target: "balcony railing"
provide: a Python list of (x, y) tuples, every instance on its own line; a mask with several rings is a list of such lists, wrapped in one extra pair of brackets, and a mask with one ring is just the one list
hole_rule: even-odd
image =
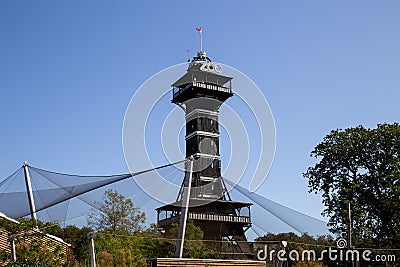
[(176, 87), (173, 88), (173, 96), (174, 98), (181, 94), (189, 88), (192, 87), (197, 87), (215, 91), (227, 93), (231, 93), (231, 85), (228, 86), (230, 87), (219, 86), (219, 85), (202, 82), (198, 82), (194, 81), (193, 82), (189, 84), (182, 88)]
[[(188, 219), (199, 220), (213, 221), (228, 222), (235, 222), (248, 224), (252, 222), (249, 216), (243, 216), (229, 215), (217, 214), (195, 213), (190, 212), (188, 215)], [(160, 226), (164, 225), (168, 225), (175, 222), (179, 221), (180, 217), (179, 215), (160, 220), (158, 222)]]

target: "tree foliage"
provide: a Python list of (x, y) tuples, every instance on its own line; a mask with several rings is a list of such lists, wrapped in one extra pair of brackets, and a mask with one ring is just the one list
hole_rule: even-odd
[(286, 241), (301, 244), (315, 245), (322, 246), (328, 246), (335, 245), (335, 243), (333, 237), (329, 235), (325, 236), (324, 235), (316, 237), (311, 236), (306, 233), (305, 233), (300, 236), (292, 232), (287, 232), (289, 233), (280, 233), (276, 234), (272, 233), (268, 233), (261, 237), (256, 238), (255, 242), (256, 241)]
[(146, 266), (145, 263), (143, 252), (140, 248), (141, 239), (136, 236), (131, 236), (125, 235), (123, 236), (110, 234), (106, 232), (99, 232), (95, 238), (95, 245), (97, 253), (97, 261), (99, 264), (99, 266), (119, 266), (123, 267), (128, 266)]
[(88, 227), (84, 227), (80, 228), (74, 225), (70, 225), (63, 228), (62, 229), (59, 225), (55, 225), (55, 226), (47, 228), (46, 229), (47, 232), (55, 236), (62, 238), (66, 242), (72, 245), (72, 257), (71, 261), (79, 262), (83, 262), (89, 260), (89, 241), (86, 235), (94, 230)]
[(165, 241), (162, 235), (153, 224), (150, 228), (140, 232), (136, 232), (132, 235), (120, 234), (112, 234), (107, 231), (103, 231), (96, 234), (95, 239), (95, 245), (97, 253), (97, 261), (100, 266), (146, 266), (145, 258), (170, 257), (174, 255), (174, 246)]
[[(211, 247), (204, 244), (202, 240), (204, 236), (204, 234), (200, 227), (195, 225), (193, 221), (189, 219), (187, 222), (185, 234), (184, 248), (183, 257), (190, 258), (217, 258), (217, 252)], [(175, 242), (178, 237), (179, 224), (175, 222), (167, 235), (167, 237), (171, 239)]]
[(126, 198), (115, 190), (109, 189), (104, 194), (103, 202), (99, 203), (99, 209), (92, 212), (88, 218), (88, 226), (98, 231), (107, 231), (113, 233), (120, 233), (131, 234), (143, 230), (143, 225), (145, 222), (145, 213), (140, 211), (140, 209), (135, 207), (131, 199)]
[(315, 166), (309, 167), (304, 176), (308, 181), (310, 192), (322, 193), (323, 203), (326, 207), (322, 214), (329, 217), (329, 225), (332, 232), (338, 235), (344, 235), (347, 229), (347, 204), (350, 203), (352, 208), (353, 238), (356, 244), (362, 241), (364, 245), (368, 245), (400, 247), (400, 185), (399, 181), (400, 175), (400, 126), (397, 122), (392, 124), (382, 124), (374, 129), (368, 129), (361, 126), (353, 128), (333, 130), (324, 139), (321, 143), (317, 145), (311, 153), (311, 157), (319, 159)]
[(175, 247), (175, 242), (167, 242), (169, 241), (167, 236), (159, 231), (156, 224), (151, 224), (149, 228), (144, 231), (140, 233), (141, 242), (140, 246), (143, 252), (143, 255), (147, 258), (163, 258), (174, 257)]
[[(284, 249), (288, 252), (294, 250), (300, 253), (304, 250), (312, 250), (316, 252), (318, 258), (321, 254), (323, 249), (329, 246), (335, 246), (336, 244), (333, 239), (330, 235), (326, 236), (322, 236), (314, 237), (309, 235), (305, 233), (300, 236), (292, 232), (282, 233), (276, 234), (272, 233), (268, 233), (261, 237), (256, 238), (256, 243), (261, 241), (261, 244), (267, 244), (270, 250), (278, 251)], [(321, 262), (313, 260), (304, 260), (304, 262), (301, 258), (298, 260), (291, 260), (286, 253), (285, 257), (287, 257), (287, 266), (306, 267), (322, 267), (327, 265), (329, 266), (329, 261)], [(276, 262), (275, 263), (267, 261), (267, 266), (279, 266), (283, 262), (275, 258)], [(287, 241), (286, 247), (282, 246), (282, 241)], [(330, 266), (339, 266), (334, 263), (335, 264)]]

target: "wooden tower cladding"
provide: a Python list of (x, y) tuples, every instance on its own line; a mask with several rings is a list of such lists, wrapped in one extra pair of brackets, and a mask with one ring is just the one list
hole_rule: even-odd
[[(186, 157), (195, 157), (192, 176), (188, 217), (204, 231), (204, 239), (220, 251), (233, 258), (243, 258), (251, 254), (247, 240), (244, 233), (251, 225), (250, 208), (252, 204), (232, 201), (221, 174), (221, 163), (219, 147), (220, 130), (219, 125), (219, 109), (223, 102), (233, 96), (231, 85), (232, 78), (222, 75), (222, 66), (214, 63), (207, 57), (205, 52), (200, 51), (190, 64), (186, 73), (172, 85), (173, 89), (173, 95), (172, 102), (185, 109), (186, 127)], [(158, 226), (168, 232), (173, 222), (179, 222), (183, 195), (183, 186), (175, 202), (158, 208)], [(188, 172), (186, 172), (182, 186), (189, 178)]]

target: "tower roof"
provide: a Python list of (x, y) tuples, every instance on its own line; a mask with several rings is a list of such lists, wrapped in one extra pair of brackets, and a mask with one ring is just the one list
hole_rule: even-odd
[[(221, 208), (222, 209), (227, 209), (227, 207), (230, 207), (236, 209), (254, 205), (253, 204), (253, 203), (244, 202), (240, 202), (220, 199), (209, 202), (211, 201), (209, 199), (191, 198), (190, 201), (190, 205), (192, 205), (192, 208), (201, 208), (206, 206), (207, 205), (213, 205)], [(173, 203), (167, 204), (158, 208), (156, 208), (157, 211), (164, 210), (176, 211), (180, 211), (182, 207), (182, 200), (180, 200)]]
[(225, 76), (221, 74), (222, 72), (222, 65), (213, 63), (206, 55), (205, 51), (198, 52), (196, 57), (194, 57), (189, 66), (186, 74), (185, 74), (175, 82), (171, 85), (174, 87), (181, 87), (194, 82), (200, 82), (209, 83), (217, 85), (222, 86), (231, 80), (232, 80), (232, 77)]

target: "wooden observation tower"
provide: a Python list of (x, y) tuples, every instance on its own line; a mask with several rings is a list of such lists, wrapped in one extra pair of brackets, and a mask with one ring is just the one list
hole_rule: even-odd
[(207, 57), (205, 51), (199, 51), (190, 63), (186, 73), (172, 85), (173, 89), (172, 102), (178, 105), (185, 110), (186, 126), (186, 157), (192, 159), (191, 169), (186, 168), (184, 180), (176, 202), (157, 208), (157, 219), (158, 227), (163, 229), (167, 232), (170, 230), (172, 223), (179, 222), (183, 211), (184, 189), (189, 188), (189, 204), (187, 208), (187, 218), (193, 220), (195, 224), (200, 227), (204, 233), (204, 242), (213, 246), (222, 253), (232, 258), (245, 258), (252, 253), (244, 233), (251, 225), (250, 209), (251, 203), (238, 202), (232, 201), (221, 174), (221, 163), (219, 149), (219, 109), (223, 102), (233, 96), (231, 85), (232, 78), (222, 75), (222, 66), (214, 63)]

